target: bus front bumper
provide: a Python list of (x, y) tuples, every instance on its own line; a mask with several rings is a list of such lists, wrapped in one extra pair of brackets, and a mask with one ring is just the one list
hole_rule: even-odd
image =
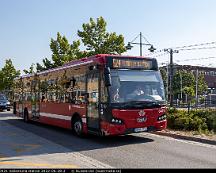
[(167, 121), (165, 120), (161, 121), (157, 121), (154, 125), (152, 125), (145, 127), (132, 128), (128, 128), (124, 125), (126, 124), (119, 125), (113, 124), (106, 122), (102, 122), (101, 124), (101, 128), (103, 135), (108, 136), (119, 135), (123, 135), (133, 133), (147, 132), (156, 131), (160, 131), (164, 129), (166, 129), (167, 125)]

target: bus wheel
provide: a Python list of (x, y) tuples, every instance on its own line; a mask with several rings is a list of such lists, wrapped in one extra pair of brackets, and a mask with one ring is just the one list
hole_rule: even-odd
[(78, 136), (82, 136), (83, 134), (83, 126), (82, 122), (80, 118), (76, 117), (73, 121), (73, 132)]
[(28, 110), (26, 108), (24, 111), (24, 122), (27, 122), (25, 123), (29, 122)]

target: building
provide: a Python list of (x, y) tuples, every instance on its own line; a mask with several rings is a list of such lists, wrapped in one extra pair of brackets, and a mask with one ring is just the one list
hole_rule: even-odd
[(209, 93), (215, 93), (216, 95), (216, 68), (210, 67), (195, 66), (187, 65), (174, 65), (174, 72), (180, 70), (184, 70), (192, 72), (196, 75), (197, 70), (198, 72), (198, 74), (203, 74), (204, 76), (204, 78), (209, 90)]
[[(189, 72), (193, 72), (195, 77), (198, 71), (198, 75), (202, 74), (204, 75), (204, 79), (208, 87), (208, 92), (205, 98), (205, 100), (206, 104), (211, 105), (216, 105), (216, 68), (210, 67), (197, 66), (185, 65), (181, 65), (175, 64), (173, 65), (173, 69), (174, 75), (176, 71), (184, 70)], [(182, 98), (183, 102), (187, 102), (186, 94), (185, 96), (183, 93), (183, 96), (180, 96), (174, 97), (174, 102), (178, 103), (177, 102), (177, 100), (180, 98)], [(161, 68), (165, 70), (166, 71), (168, 70), (170, 73), (169, 66), (163, 66), (159, 68)], [(167, 87), (166, 92), (167, 90), (167, 97), (169, 101), (171, 99), (169, 94), (169, 90)]]

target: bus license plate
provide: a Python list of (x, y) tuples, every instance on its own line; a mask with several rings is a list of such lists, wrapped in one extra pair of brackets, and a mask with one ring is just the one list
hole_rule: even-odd
[(135, 128), (134, 131), (137, 132), (142, 132), (147, 131), (147, 127), (143, 127), (145, 128)]

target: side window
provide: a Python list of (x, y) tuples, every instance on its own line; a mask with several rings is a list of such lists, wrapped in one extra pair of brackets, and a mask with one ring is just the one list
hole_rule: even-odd
[(71, 95), (72, 96), (70, 96), (73, 103), (81, 103), (85, 102), (86, 86), (86, 79), (85, 75), (79, 75), (81, 76), (77, 76), (73, 79), (75, 80)]
[(98, 101), (98, 96), (99, 98), (98, 91), (98, 77), (99, 77), (98, 73), (93, 73), (95, 74), (91, 74), (89, 78), (88, 76), (88, 90), (89, 98), (89, 102), (93, 103), (97, 103)]

